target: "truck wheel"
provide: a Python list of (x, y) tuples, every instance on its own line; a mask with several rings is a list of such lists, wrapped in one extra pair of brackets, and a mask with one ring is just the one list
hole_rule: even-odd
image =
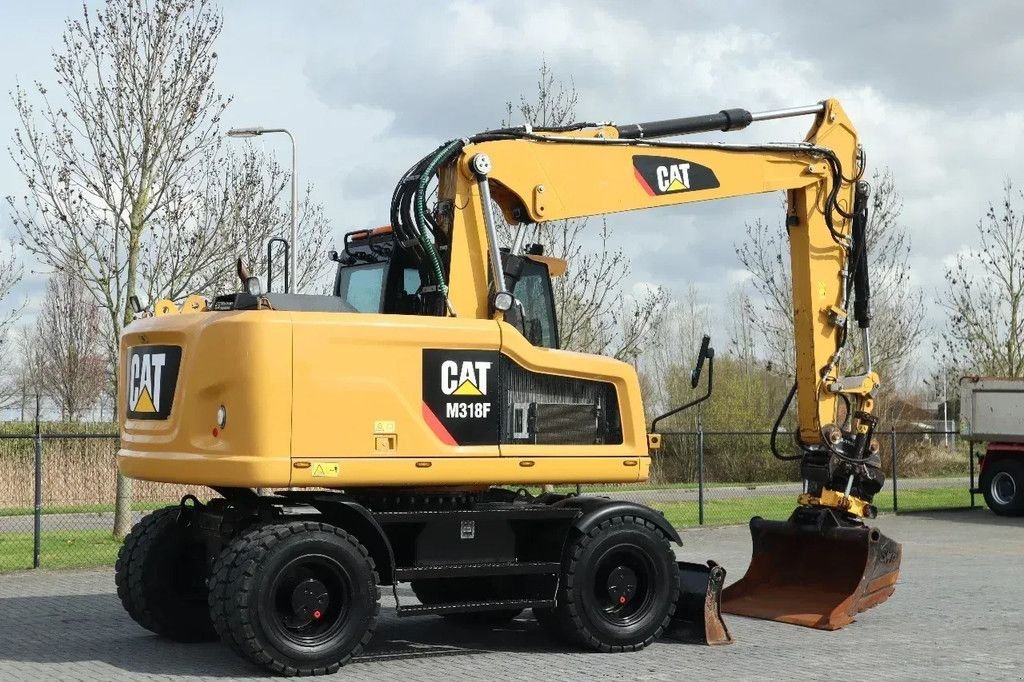
[[(451, 601), (481, 601), (504, 597), (500, 584), (496, 581), (485, 578), (457, 578), (453, 579), (420, 579), (411, 581), (410, 587), (423, 605), (433, 605)], [(522, 613), (523, 609), (506, 609), (496, 611), (443, 614), (443, 618), (454, 624), (472, 626), (480, 625), (493, 626), (505, 624), (513, 620)]]
[(263, 526), (247, 532), (227, 543), (214, 565), (208, 604), (213, 623), (222, 640), (242, 656), (272, 671), (288, 675), (332, 674), (360, 652), (373, 635), (379, 611), (380, 593), (375, 565), (366, 548), (353, 536), (331, 525), (309, 521), (297, 521), (285, 524)]
[(980, 483), (987, 506), (996, 514), (1006, 516), (1018, 516), (1024, 514), (1024, 462), (1011, 459), (1000, 459), (987, 466), (982, 475)]
[(146, 629), (175, 641), (192, 642), (215, 640), (217, 636), (213, 628), (207, 607), (207, 590), (206, 581), (208, 574), (205, 546), (178, 524), (179, 506), (173, 506), (154, 511), (136, 523), (124, 541), (115, 564), (115, 581), (120, 601), (132, 619)]
[(554, 614), (541, 616), (541, 622), (574, 639), (587, 648), (607, 652), (641, 649), (660, 637), (669, 624), (675, 609), (680, 587), (674, 554), (667, 538), (650, 522), (630, 515), (606, 520), (568, 546), (563, 564), (563, 585)]

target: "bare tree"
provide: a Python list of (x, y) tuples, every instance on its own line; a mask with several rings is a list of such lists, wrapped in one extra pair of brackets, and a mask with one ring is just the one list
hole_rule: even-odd
[(57, 272), (51, 276), (41, 310), (36, 322), (34, 334), (35, 356), (29, 361), (38, 369), (41, 387), (59, 411), (62, 421), (77, 421), (101, 397), (107, 381), (107, 366), (104, 349), (101, 312), (92, 302), (89, 295), (80, 279), (68, 273)]
[(26, 421), (29, 415), (34, 415), (35, 397), (43, 394), (41, 362), (41, 349), (37, 341), (34, 327), (24, 325), (18, 328), (14, 336), (14, 344), (17, 349), (20, 361), (16, 369), (15, 382), (16, 401), (21, 421)]
[[(568, 261), (568, 269), (565, 275), (554, 280), (553, 285), (556, 311), (559, 322), (560, 346), (565, 349), (609, 355), (621, 359), (634, 360), (656, 334), (667, 304), (667, 293), (661, 288), (650, 289), (638, 296), (626, 295), (624, 289), (630, 274), (630, 263), (623, 251), (610, 246), (612, 232), (606, 220), (601, 219), (594, 243), (587, 240), (588, 219), (552, 221), (528, 226), (524, 242), (544, 244), (548, 254)], [(534, 99), (521, 94), (517, 105), (507, 101), (504, 127), (524, 123), (537, 128), (556, 128), (574, 122), (579, 98), (572, 81), (568, 85), (558, 79), (544, 60), (539, 68), (537, 90)], [(504, 225), (500, 231), (507, 246), (512, 243), (517, 226)]]
[(754, 304), (745, 286), (740, 285), (736, 287), (729, 293), (727, 302), (730, 313), (727, 319), (728, 329), (728, 353), (735, 357), (741, 367), (752, 368), (760, 364), (758, 358), (758, 334), (754, 321), (749, 313)]
[[(179, 197), (190, 194), (189, 183), (205, 183), (205, 170), (219, 141), (218, 121), (229, 100), (217, 93), (212, 81), (217, 59), (212, 46), (222, 27), (222, 19), (209, 0), (153, 0), (110, 0), (93, 14), (84, 5), (81, 17), (66, 20), (62, 51), (53, 53), (57, 94), (54, 99), (45, 84), (36, 82), (31, 92), (19, 85), (11, 95), (21, 123), (14, 135), (11, 155), (28, 188), (22, 199), (8, 198), (25, 247), (53, 269), (72, 272), (84, 281), (93, 299), (107, 314), (109, 365), (115, 367), (116, 339), (132, 315), (127, 300), (139, 290), (140, 261), (147, 232)], [(130, 483), (119, 475), (114, 533), (123, 536), (130, 526)]]
[[(910, 240), (900, 222), (903, 203), (891, 173), (885, 170), (874, 175), (867, 233), (872, 292), (872, 363), (886, 378), (886, 386), (893, 387), (897, 378), (905, 378), (910, 356), (906, 350), (920, 343), (924, 335), (921, 292), (911, 287), (909, 281)], [(788, 374), (794, 371), (792, 290), (788, 238), (782, 226), (772, 229), (762, 220), (747, 225), (745, 241), (736, 247), (738, 258), (752, 275), (752, 284), (758, 296), (745, 302), (745, 313), (756, 322), (764, 344), (768, 362), (772, 369)], [(860, 337), (852, 332), (849, 336), (850, 353), (846, 356), (855, 364), (859, 363)]]
[[(12, 245), (5, 255), (0, 255), (0, 303), (7, 301), (12, 296), (14, 288), (23, 278), (24, 270)], [(21, 398), (18, 366), (7, 363), (0, 367), (0, 409), (16, 406)], [(13, 325), (20, 319), (27, 301), (23, 300), (16, 303), (5, 305), (6, 310), (0, 314), (0, 348), (9, 348), (15, 340), (11, 333)]]
[(979, 248), (957, 256), (955, 265), (946, 270), (947, 287), (938, 302), (946, 311), (946, 325), (938, 346), (944, 365), (957, 367), (964, 371), (1008, 377), (1024, 377), (1024, 220), (1017, 207), (1024, 194), (1006, 180), (1002, 201), (991, 205), (977, 225)]
[[(50, 268), (78, 276), (105, 317), (107, 361), (113, 386), (119, 334), (132, 315), (128, 302), (135, 294), (145, 303), (164, 297), (177, 299), (188, 293), (207, 293), (226, 282), (240, 244), (247, 249), (268, 234), (282, 232), (287, 221), (280, 210), (286, 176), (267, 155), (252, 153), (230, 154), (221, 142), (220, 120), (231, 99), (219, 93), (212, 82), (218, 58), (213, 46), (224, 24), (213, 0), (108, 0), (95, 12), (84, 6), (81, 16), (66, 21), (62, 48), (53, 54), (56, 88), (37, 82), (30, 89), (18, 85), (11, 96), (20, 121), (9, 152), (28, 189), (21, 197), (7, 197), (24, 246)], [(124, 535), (129, 527), (130, 483), (119, 475), (115, 534)], [(319, 245), (327, 232), (322, 210), (310, 201), (307, 190), (303, 223), (321, 231), (312, 241)], [(313, 267), (306, 267), (305, 278), (312, 277)]]
[[(143, 246), (140, 269), (145, 285), (143, 300), (149, 302), (161, 297), (178, 300), (192, 293), (216, 294), (234, 290), (238, 285), (234, 262), (239, 256), (256, 271), (268, 272), (266, 249), (269, 238), (289, 236), (290, 224), (289, 173), (274, 159), (248, 147), (242, 153), (226, 153), (226, 162), (210, 171), (209, 181), (201, 193), (177, 199), (168, 212), (168, 223), (165, 229), (155, 230)], [(307, 187), (298, 204), (298, 225), (299, 245), (291, 250), (297, 261), (298, 290), (319, 289), (327, 262), (324, 247), (329, 236), (330, 224), (321, 205), (313, 201), (312, 186)], [(279, 283), (283, 272), (283, 251), (275, 250), (273, 254), (273, 271)]]

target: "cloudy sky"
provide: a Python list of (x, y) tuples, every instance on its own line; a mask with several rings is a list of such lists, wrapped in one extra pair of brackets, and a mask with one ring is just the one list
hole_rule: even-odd
[[(236, 97), (226, 117), (227, 125), (287, 126), (297, 137), (300, 180), (314, 184), (337, 232), (385, 222), (390, 193), (402, 170), (442, 140), (492, 127), (502, 120), (505, 102), (533, 91), (541, 59), (579, 91), (579, 118), (623, 123), (713, 112), (730, 106), (762, 111), (838, 97), (857, 126), (873, 168), (889, 167), (905, 200), (903, 223), (913, 242), (912, 277), (931, 303), (942, 280), (943, 264), (973, 242), (975, 224), (1008, 176), (1024, 183), (1019, 153), (1024, 137), (1024, 90), (1020, 89), (1024, 50), (1018, 2), (836, 2), (827, 10), (805, 3), (719, 2), (365, 2), (225, 0), (225, 30), (219, 45), (219, 88)], [(760, 197), (612, 217), (615, 243), (632, 257), (633, 285), (659, 284), (680, 292), (693, 284), (714, 307), (744, 275), (733, 251), (746, 223), (760, 216), (775, 225), (781, 212), (778, 196)], [(79, 11), (79, 0), (5, 1), (0, 6), (0, 85), (6, 93), (16, 82), (51, 78), (50, 49), (58, 43), (65, 17)], [(802, 140), (809, 121), (792, 119), (753, 127), (729, 137), (730, 141)], [(0, 161), (0, 196), (21, 190), (6, 154)], [(0, 131), (6, 140), (16, 124), (11, 106), (0, 101)], [(284, 137), (259, 142), (285, 159)], [(38, 276), (22, 287), (28, 296), (38, 295)], [(2, 214), (0, 228), (10, 238), (10, 216)]]

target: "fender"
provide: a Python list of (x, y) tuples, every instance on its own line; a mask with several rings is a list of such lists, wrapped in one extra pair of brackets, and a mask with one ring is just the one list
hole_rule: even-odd
[[(312, 495), (307, 497), (301, 495), (302, 501), (316, 508), (326, 520), (351, 533), (367, 548), (376, 565), (381, 584), (390, 585), (395, 583), (394, 576), (395, 561), (394, 554), (390, 541), (378, 522), (364, 506), (354, 501), (329, 495)], [(298, 497), (292, 493), (289, 497)]]
[(586, 497), (572, 496), (556, 502), (551, 506), (578, 508), (582, 513), (574, 522), (573, 527), (581, 533), (587, 533), (595, 526), (612, 517), (627, 515), (639, 517), (651, 522), (673, 542), (682, 546), (682, 540), (675, 528), (667, 521), (662, 512), (637, 503), (600, 497)]

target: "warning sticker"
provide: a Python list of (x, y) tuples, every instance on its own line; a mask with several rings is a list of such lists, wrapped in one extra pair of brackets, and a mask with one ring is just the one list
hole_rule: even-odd
[(312, 477), (324, 477), (337, 478), (339, 474), (339, 464), (336, 462), (327, 462), (323, 463), (318, 463), (313, 466), (312, 473)]

